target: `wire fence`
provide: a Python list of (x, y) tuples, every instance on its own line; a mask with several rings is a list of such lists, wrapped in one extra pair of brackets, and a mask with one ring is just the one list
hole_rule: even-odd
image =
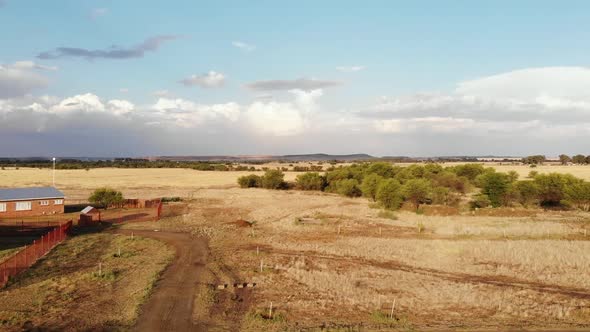
[(67, 238), (67, 233), (72, 226), (72, 220), (60, 225), (34, 241), (32, 245), (26, 246), (21, 250), (0, 264), (0, 288), (5, 286), (11, 278), (26, 270), (34, 264), (38, 259), (42, 257), (58, 244)]

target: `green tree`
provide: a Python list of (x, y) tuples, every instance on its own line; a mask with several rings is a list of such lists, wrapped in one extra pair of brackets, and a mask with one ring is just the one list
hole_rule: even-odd
[(481, 164), (465, 164), (461, 165), (458, 165), (450, 168), (446, 168), (456, 173), (456, 174), (461, 177), (465, 177), (471, 181), (475, 180), (476, 177), (483, 173), (484, 173), (485, 169)]
[(296, 187), (301, 190), (316, 190), (320, 191), (324, 189), (326, 184), (326, 179), (316, 172), (309, 172), (307, 173), (301, 174), (296, 177)]
[(478, 194), (469, 202), (471, 209), (479, 208), (483, 208), (487, 207), (491, 205), (491, 202), (487, 195), (483, 194)]
[(482, 193), (487, 196), (491, 203), (492, 207), (497, 207), (502, 205), (504, 201), (504, 197), (507, 192), (510, 182), (511, 184), (510, 178), (507, 174), (503, 173), (495, 172), (488, 172), (481, 175), (476, 179), (478, 183), (482, 189)]
[(362, 184), (361, 182), (361, 189), (363, 196), (364, 196), (371, 199), (375, 201), (378, 187), (381, 181), (383, 181), (383, 177), (377, 174), (370, 174), (364, 177)]
[(539, 189), (539, 200), (542, 205), (559, 205), (565, 196), (565, 191), (566, 187), (572, 185), (580, 180), (568, 174), (551, 173), (547, 174), (540, 174), (535, 177), (534, 180)]
[(237, 181), (240, 187), (243, 188), (261, 187), (261, 177), (257, 175), (253, 174), (249, 174), (251, 175), (247, 175), (239, 177)]
[(359, 182), (355, 179), (343, 179), (345, 180), (341, 180), (336, 183), (336, 192), (341, 195), (349, 197), (358, 197), (362, 195), (361, 189), (359, 187)]
[(583, 165), (581, 164), (586, 164), (586, 157), (584, 155), (578, 154), (572, 157), (572, 162), (576, 164)]
[(103, 187), (95, 190), (88, 199), (90, 203), (96, 204), (104, 207), (105, 209), (111, 206), (119, 204), (123, 202), (124, 200), (123, 196), (121, 192), (107, 187)]
[(389, 178), (390, 178), (394, 177), (396, 173), (396, 169), (393, 167), (391, 163), (387, 162), (374, 162), (369, 165), (369, 166), (366, 171), (366, 174), (376, 174), (382, 177)]
[(285, 188), (286, 184), (284, 181), (284, 175), (282, 171), (274, 169), (270, 169), (265, 172), (264, 176), (262, 176), (261, 181), (261, 187), (268, 189), (281, 189)]
[(394, 210), (398, 209), (401, 205), (403, 201), (403, 197), (401, 193), (401, 185), (398, 180), (392, 179), (387, 179), (382, 181), (381, 181), (377, 189), (376, 196), (376, 200), (383, 205), (383, 207), (390, 210)]
[(567, 165), (572, 160), (568, 155), (562, 154), (560, 156), (559, 154), (559, 159), (562, 165)]
[(401, 192), (403, 197), (407, 200), (413, 203), (417, 211), (421, 203), (426, 203), (432, 193), (432, 186), (430, 181), (426, 179), (411, 179), (406, 182), (402, 187)]
[(588, 211), (590, 207), (590, 183), (583, 181), (579, 181), (566, 187), (564, 193), (564, 199), (563, 203), (570, 205), (583, 210)]
[(518, 192), (518, 199), (517, 197), (519, 203), (526, 207), (533, 204), (538, 201), (539, 192), (540, 190), (538, 185), (533, 181), (518, 181), (513, 184), (514, 189)]

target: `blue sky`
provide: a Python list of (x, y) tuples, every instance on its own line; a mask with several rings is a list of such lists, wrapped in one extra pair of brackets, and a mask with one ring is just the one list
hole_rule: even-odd
[[(584, 117), (590, 92), (568, 93), (587, 83), (589, 57), (590, 3), (583, 1), (303, 1), (292, 2), (266, 1), (102, 1), (94, 0), (48, 1), (4, 0), (0, 10), (0, 67), (0, 120), (12, 127), (0, 134), (1, 139), (26, 142), (25, 149), (0, 143), (0, 155), (63, 153), (74, 155), (87, 153), (92, 142), (76, 133), (80, 118), (90, 117), (108, 127), (109, 120), (141, 128), (134, 132), (120, 128), (91, 127), (95, 139), (107, 130), (109, 136), (124, 137), (126, 142), (89, 152), (102, 155), (147, 154), (296, 153), (315, 152), (342, 153), (365, 152), (381, 155), (518, 154), (537, 152), (551, 154), (584, 148), (556, 138), (566, 132), (581, 140), (588, 137), (587, 127), (576, 118), (557, 124), (547, 114)], [(142, 143), (145, 130), (167, 134), (156, 142)], [(138, 52), (132, 56), (103, 56), (113, 49)], [(509, 97), (503, 87), (514, 87), (523, 94)], [(538, 138), (523, 131), (544, 132), (541, 145)], [(185, 141), (215, 141), (209, 145), (189, 144)], [(58, 50), (63, 47), (75, 49), (78, 55)], [(102, 55), (80, 56), (80, 50)], [(63, 143), (72, 140), (78, 142), (65, 148)], [(467, 82), (473, 83), (465, 89), (457, 89)], [(144, 49), (150, 40), (155, 46)], [(496, 118), (481, 115), (502, 114)]]

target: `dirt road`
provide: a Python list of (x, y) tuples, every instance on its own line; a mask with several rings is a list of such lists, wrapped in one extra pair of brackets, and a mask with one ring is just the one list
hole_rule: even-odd
[[(174, 260), (164, 272), (154, 289), (148, 301), (143, 305), (134, 330), (139, 331), (207, 331), (207, 326), (193, 321), (193, 306), (197, 284), (201, 282), (200, 278), (205, 270), (208, 251), (206, 240), (191, 238), (189, 234), (181, 233), (133, 230), (135, 235), (159, 240), (171, 245), (177, 250)], [(118, 230), (116, 233), (131, 234), (131, 230)]]

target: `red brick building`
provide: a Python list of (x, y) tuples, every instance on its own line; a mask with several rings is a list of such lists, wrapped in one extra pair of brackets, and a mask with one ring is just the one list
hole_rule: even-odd
[(33, 187), (29, 188), (0, 189), (0, 220), (6, 218), (12, 218), (58, 214), (64, 214), (64, 203), (65, 195), (60, 191), (52, 187)]

